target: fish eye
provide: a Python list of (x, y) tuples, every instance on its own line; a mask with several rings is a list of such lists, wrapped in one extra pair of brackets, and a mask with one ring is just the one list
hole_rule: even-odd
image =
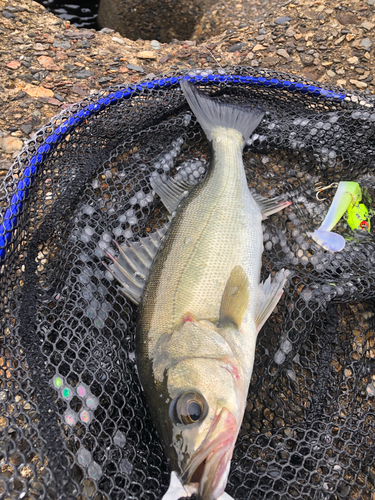
[(173, 419), (178, 423), (189, 425), (201, 421), (206, 417), (208, 410), (207, 404), (204, 398), (199, 393), (193, 392), (189, 392), (180, 395), (172, 402), (171, 407), (172, 412), (171, 413)]

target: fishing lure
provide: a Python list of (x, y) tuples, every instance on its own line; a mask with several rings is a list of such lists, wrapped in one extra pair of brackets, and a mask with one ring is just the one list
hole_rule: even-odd
[(338, 184), (332, 184), (324, 188), (318, 189), (317, 198), (319, 201), (323, 201), (318, 195), (325, 189), (337, 186), (337, 190), (330, 208), (321, 226), (313, 232), (308, 234), (310, 237), (326, 250), (334, 252), (340, 251), (344, 248), (346, 243), (344, 237), (331, 231), (346, 212), (348, 212), (348, 224), (353, 230), (360, 229), (370, 231), (370, 218), (369, 213), (365, 205), (359, 203), (362, 199), (362, 192), (358, 183), (350, 181), (342, 181)]

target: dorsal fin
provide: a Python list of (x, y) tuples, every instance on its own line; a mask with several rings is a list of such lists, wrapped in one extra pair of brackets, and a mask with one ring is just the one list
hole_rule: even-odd
[(229, 323), (234, 323), (239, 328), (246, 312), (249, 300), (248, 278), (245, 272), (241, 266), (235, 266), (233, 269), (225, 287), (221, 302), (219, 326)]
[(162, 228), (151, 234), (142, 238), (137, 242), (127, 242), (121, 245), (116, 243), (119, 253), (116, 258), (107, 252), (108, 257), (112, 260), (112, 264), (106, 267), (109, 272), (117, 279), (122, 286), (121, 292), (136, 304), (139, 304), (145, 283), (154, 259), (170, 223), (168, 222)]
[(170, 214), (174, 212), (184, 197), (188, 195), (189, 191), (194, 185), (194, 184), (184, 180), (177, 181), (172, 178), (165, 180), (160, 176), (155, 176), (151, 178), (150, 184), (153, 190), (158, 194), (166, 208), (167, 208)]

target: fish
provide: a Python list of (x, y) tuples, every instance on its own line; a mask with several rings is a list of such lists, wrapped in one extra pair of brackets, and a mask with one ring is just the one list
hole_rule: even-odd
[(262, 220), (289, 206), (291, 202), (265, 198), (249, 190), (243, 162), (243, 148), (264, 116), (264, 111), (255, 107), (233, 105), (210, 97), (186, 80), (179, 84), (191, 109), (205, 133), (211, 148), (210, 164), (205, 179), (191, 186), (186, 180), (167, 179), (155, 176), (151, 178), (151, 185), (170, 213), (170, 220), (164, 227), (137, 241), (118, 245), (118, 256), (108, 255), (112, 262), (108, 268), (122, 286), (121, 291), (138, 306), (136, 342), (136, 363), (147, 403), (172, 471), (170, 487), (163, 499), (172, 500), (195, 493), (199, 500), (222, 500), (231, 498), (225, 491), (234, 447), (242, 421), (253, 367), (257, 335), (281, 297), (289, 275), (289, 270), (280, 269), (271, 281), (270, 275), (264, 283), (260, 283), (263, 246)]

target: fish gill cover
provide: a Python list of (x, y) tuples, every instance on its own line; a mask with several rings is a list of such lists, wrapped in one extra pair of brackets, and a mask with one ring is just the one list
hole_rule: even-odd
[[(149, 183), (157, 175), (200, 182), (206, 172), (209, 159), (209, 146), (179, 87), (178, 78), (190, 76), (176, 73), (130, 87), (115, 87), (84, 100), (52, 120), (24, 148), (0, 189), (0, 483), (0, 496), (4, 499), (109, 500), (132, 499), (160, 499), (168, 486), (170, 473), (138, 380), (134, 351), (136, 307), (126, 299), (103, 265), (106, 250), (117, 251), (114, 242), (134, 241), (163, 226), (169, 216)], [(325, 185), (344, 180), (358, 181), (371, 205), (375, 197), (374, 100), (354, 92), (339, 92), (290, 75), (236, 66), (230, 75), (197, 72), (189, 77), (207, 93), (234, 104), (258, 106), (267, 113), (243, 151), (249, 188), (266, 197), (281, 195), (293, 205), (263, 222), (264, 244), (262, 279), (286, 267), (293, 273), (280, 303), (259, 334), (254, 369), (243, 422), (232, 460), (227, 491), (235, 500), (350, 499), (374, 500), (375, 490), (375, 359), (374, 310), (375, 243), (373, 231), (352, 231), (343, 218), (334, 229), (348, 241), (342, 252), (328, 253), (306, 235), (320, 226), (335, 194), (320, 202), (315, 198), (315, 182)]]

